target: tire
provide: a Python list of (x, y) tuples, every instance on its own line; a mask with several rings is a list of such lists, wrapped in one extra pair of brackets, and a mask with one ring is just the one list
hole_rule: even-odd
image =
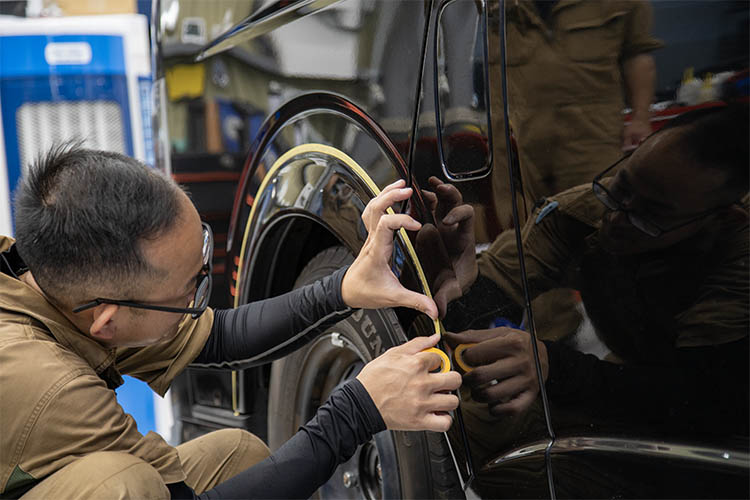
[[(357, 374), (364, 364), (392, 346), (399, 344), (406, 338), (394, 312), (390, 310), (360, 310), (338, 323), (303, 348), (273, 363), (269, 391), (268, 421), (269, 445), (273, 451), (290, 438), (300, 426), (309, 420), (335, 387)], [(420, 432), (384, 431), (359, 448), (352, 458), (338, 467), (330, 480), (316, 492), (315, 498), (465, 498), (443, 433)], [(310, 261), (298, 277), (294, 287), (300, 287), (313, 282), (352, 262), (353, 257), (345, 247), (331, 247), (321, 252)]]

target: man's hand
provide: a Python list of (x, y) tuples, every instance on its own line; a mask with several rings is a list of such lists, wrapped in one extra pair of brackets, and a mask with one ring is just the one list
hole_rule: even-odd
[(648, 53), (641, 53), (622, 61), (622, 69), (628, 101), (633, 111), (630, 123), (624, 127), (622, 141), (622, 150), (626, 152), (635, 149), (652, 132), (650, 124), (650, 105), (653, 101), (656, 78), (656, 67), (653, 57)]
[(442, 287), (438, 286), (434, 292), (436, 302), (443, 318), (448, 302), (457, 298), (456, 287), (459, 293), (465, 293), (476, 279), (478, 272), (475, 250), (474, 219), (474, 211), (472, 206), (464, 203), (460, 191), (453, 185), (444, 183), (434, 176), (429, 178), (429, 183), (433, 191), (423, 190), (422, 192), (436, 222), (438, 232), (447, 253), (447, 258), (454, 272), (457, 283), (444, 282)]
[(627, 152), (636, 149), (644, 139), (648, 137), (652, 132), (651, 126), (648, 117), (642, 118), (635, 117), (624, 127), (623, 134), (623, 140), (622, 151)]
[[(463, 380), (471, 389), (472, 398), (477, 402), (487, 402), (490, 413), (494, 415), (516, 415), (525, 411), (535, 400), (539, 391), (539, 387), (530, 336), (527, 332), (504, 327), (485, 330), (470, 330), (459, 334), (445, 333), (445, 340), (454, 347), (460, 344), (478, 344), (463, 350), (463, 360), (474, 369), (463, 376)], [(548, 359), (545, 345), (537, 340), (537, 344), (544, 380), (548, 375)]]
[(435, 334), (429, 337), (418, 337), (404, 344), (390, 349), (366, 365), (357, 376), (374, 401), (388, 429), (395, 430), (427, 430), (439, 432), (446, 432), (451, 427), (452, 417), (446, 412), (456, 408), (459, 402), (456, 395), (445, 393), (457, 389), (461, 383), (461, 377), (457, 372), (437, 373), (429, 372), (440, 366), (441, 358), (436, 354), (422, 351), (437, 344), (440, 336)]
[(410, 197), (412, 193), (412, 188), (404, 188), (405, 182), (400, 180), (388, 186), (376, 197), (369, 202), (362, 215), (362, 219), (368, 231), (368, 236), (359, 254), (344, 276), (341, 287), (343, 300), (349, 307), (374, 309), (386, 307), (408, 307), (419, 310), (434, 319), (438, 313), (435, 302), (423, 294), (411, 291), (403, 287), (390, 268), (390, 260), (393, 250), (394, 231), (402, 227), (411, 231), (418, 231), (422, 225), (407, 214), (386, 214), (387, 208)]

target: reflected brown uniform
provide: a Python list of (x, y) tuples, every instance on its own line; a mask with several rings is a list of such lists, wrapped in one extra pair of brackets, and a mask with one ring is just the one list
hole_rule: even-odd
[[(587, 1), (575, 0), (559, 0), (551, 8), (545, 21), (532, 0), (513, 0), (506, 3), (507, 68), (511, 121), (518, 142), (522, 172), (529, 201), (559, 192), (590, 180), (620, 156), (623, 126), (624, 86), (621, 63), (631, 57), (657, 49), (662, 44), (650, 35), (652, 14), (649, 2), (638, 0)], [(494, 169), (493, 184), (496, 196), (507, 197), (507, 172), (503, 169)]]
[[(726, 343), (745, 338), (750, 330), (748, 304), (750, 300), (749, 260), (750, 254), (750, 232), (748, 228), (748, 205), (717, 218), (715, 223), (697, 235), (661, 251), (632, 256), (615, 256), (603, 251), (598, 242), (598, 231), (605, 208), (593, 195), (591, 184), (573, 188), (548, 199), (546, 204), (535, 211), (522, 230), (526, 269), (532, 297), (552, 288), (571, 287), (580, 290), (589, 316), (608, 347), (624, 361), (651, 362), (661, 360), (676, 348), (706, 346)], [(505, 231), (479, 259), (480, 273), (494, 281), (519, 304), (523, 304), (516, 248), (513, 231)]]
[[(559, 287), (574, 287), (580, 290), (588, 312), (602, 339), (623, 361), (646, 366), (669, 366), (669, 359), (678, 349), (725, 344), (745, 338), (750, 330), (748, 304), (750, 300), (750, 237), (747, 202), (739, 210), (718, 217), (712, 226), (689, 241), (684, 241), (664, 251), (623, 258), (607, 255), (598, 244), (598, 231), (605, 208), (593, 195), (591, 184), (573, 188), (548, 199), (545, 205), (535, 210), (522, 229), (521, 235), (531, 296)], [(482, 463), (529, 443), (549, 439), (540, 397), (523, 415), (514, 418), (494, 417), (488, 413), (486, 404), (473, 401), (467, 388), (462, 388), (462, 408), (476, 463)], [(524, 304), (514, 230), (502, 233), (478, 261), (480, 274), (492, 280), (517, 304)], [(535, 463), (519, 461), (518, 467), (480, 473), (477, 485), (482, 496), (497, 498), (514, 494), (521, 478), (527, 477), (529, 485), (544, 484), (544, 467), (532, 470)], [(557, 407), (552, 419), (556, 426), (563, 428), (571, 422), (579, 424), (592, 422), (592, 415), (574, 413), (570, 416)], [(544, 338), (546, 332), (538, 329), (539, 336)]]
[[(83, 334), (42, 296), (29, 286), (11, 276), (0, 273), (0, 458), (0, 492), (5, 496), (18, 496), (33, 487), (23, 498), (116, 498), (127, 497), (170, 498), (165, 484), (184, 481), (199, 492), (214, 486), (266, 457), (269, 449), (256, 437), (237, 429), (219, 431), (174, 448), (155, 432), (141, 435), (134, 420), (118, 403), (114, 389), (123, 383), (122, 374), (130, 375), (146, 382), (162, 397), (174, 378), (200, 353), (208, 337), (214, 314), (209, 308), (198, 320), (188, 319), (181, 324), (179, 333), (172, 341), (144, 348), (108, 349)], [(8, 250), (14, 240), (0, 236), (0, 251)], [(124, 481), (132, 489), (121, 490)]]
[[(625, 60), (661, 47), (661, 43), (650, 35), (652, 19), (651, 6), (646, 0), (560, 0), (550, 5), (548, 13), (542, 18), (534, 0), (514, 0), (506, 2), (506, 58), (510, 119), (517, 142), (524, 196), (528, 207), (541, 198), (592, 180), (594, 176), (622, 156), (623, 111), (625, 107), (622, 64)], [(580, 323), (581, 317), (576, 306), (579, 300), (574, 290), (557, 290), (536, 299), (537, 320), (551, 339), (559, 339)], [(495, 168), (492, 175), (492, 189), (495, 202), (495, 217), (503, 230), (512, 226), (508, 204), (500, 201), (508, 198), (508, 171), (503, 168)], [(477, 241), (490, 241), (497, 235), (480, 233)], [(495, 151), (495, 158), (505, 158), (505, 151)], [(488, 216), (479, 210), (479, 217), (483, 219)]]

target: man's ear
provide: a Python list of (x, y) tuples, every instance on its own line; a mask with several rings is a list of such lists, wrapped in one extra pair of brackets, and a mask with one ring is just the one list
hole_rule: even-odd
[(119, 310), (119, 306), (115, 304), (100, 304), (93, 309), (93, 322), (89, 329), (91, 336), (98, 340), (111, 341), (115, 334), (115, 330), (111, 320), (115, 313)]

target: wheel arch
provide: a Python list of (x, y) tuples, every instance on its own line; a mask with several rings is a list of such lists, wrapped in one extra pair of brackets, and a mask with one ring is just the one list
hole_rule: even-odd
[[(261, 239), (253, 256), (255, 261), (248, 275), (249, 282), (253, 284), (247, 295), (248, 301), (254, 301), (281, 294), (292, 290), (295, 280), (304, 267), (315, 255), (329, 247), (344, 244), (338, 236), (321, 221), (307, 215), (297, 214), (281, 217), (271, 225)], [(305, 242), (302, 244), (292, 244), (295, 240)]]

